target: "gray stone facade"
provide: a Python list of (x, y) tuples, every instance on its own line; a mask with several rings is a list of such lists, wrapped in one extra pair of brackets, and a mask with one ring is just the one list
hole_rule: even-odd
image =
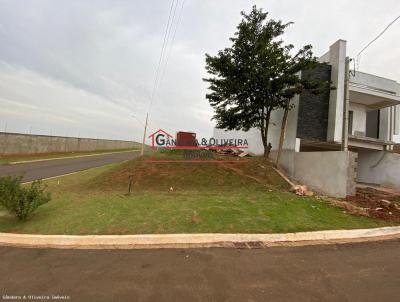
[[(329, 110), (329, 95), (330, 91), (327, 91), (321, 94), (316, 95), (306, 90), (300, 95), (299, 106), (297, 133), (297, 138), (318, 141), (326, 141), (327, 139), (328, 118)], [(321, 64), (315, 69), (306, 71), (302, 71), (302, 78), (305, 79), (330, 81), (331, 75), (331, 65)]]

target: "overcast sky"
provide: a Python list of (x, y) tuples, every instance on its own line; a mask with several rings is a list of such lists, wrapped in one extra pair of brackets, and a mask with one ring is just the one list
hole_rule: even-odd
[[(145, 113), (149, 106), (171, 1), (97, 0), (76, 1), (72, 0), (0, 0), (0, 131), (17, 132), (76, 136), (141, 140), (143, 128), (139, 121), (144, 122)], [(169, 43), (161, 69), (164, 75), (154, 101), (150, 116), (150, 131), (160, 128), (173, 133), (179, 130), (189, 130), (208, 137), (212, 135), (212, 110), (205, 98), (206, 86), (201, 80), (205, 75), (205, 53), (215, 54), (219, 50), (229, 45), (229, 39), (240, 19), (240, 10), (249, 11), (254, 3), (270, 12), (270, 18), (296, 22), (287, 31), (284, 39), (298, 47), (311, 43), (317, 56), (324, 54), (332, 43), (341, 38), (348, 41), (348, 54), (353, 56), (400, 13), (400, 0), (368, 0), (351, 1), (293, 0), (263, 1), (233, 0), (186, 0), (178, 23), (183, 0), (179, 0), (170, 38), (178, 25), (173, 43)], [(400, 81), (400, 22), (398, 22), (361, 56), (360, 70)]]

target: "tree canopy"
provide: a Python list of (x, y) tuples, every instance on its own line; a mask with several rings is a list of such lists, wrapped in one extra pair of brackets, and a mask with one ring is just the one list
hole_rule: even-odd
[(291, 99), (305, 89), (318, 89), (322, 86), (318, 81), (302, 80), (299, 75), (299, 71), (313, 68), (318, 64), (317, 59), (313, 55), (311, 45), (307, 45), (295, 52), (293, 44), (285, 44), (281, 37), (286, 28), (293, 23), (285, 23), (268, 18), (268, 13), (254, 6), (249, 14), (242, 12), (242, 18), (233, 37), (230, 38), (232, 46), (219, 51), (217, 55), (213, 56), (206, 54), (206, 69), (210, 77), (203, 80), (209, 83), (210, 92), (205, 95), (215, 112), (213, 118), (216, 122), (216, 127), (231, 130), (242, 130), (247, 131), (254, 127), (260, 129), (264, 148), (267, 148), (267, 139), (270, 117), (273, 110), (287, 107)]

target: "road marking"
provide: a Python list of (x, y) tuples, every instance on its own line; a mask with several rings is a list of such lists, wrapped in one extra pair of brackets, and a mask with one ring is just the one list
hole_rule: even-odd
[(70, 156), (54, 158), (43, 159), (31, 160), (21, 161), (9, 162), (5, 164), (8, 165), (13, 165), (26, 163), (37, 162), (49, 161), (53, 160), (68, 159), (78, 158), (85, 157), (96, 156), (112, 154), (120, 153), (133, 152), (138, 152), (141, 150), (128, 150), (126, 151), (119, 151), (103, 153), (91, 154), (84, 155)]
[[(95, 169), (101, 167), (113, 164), (122, 163), (129, 161), (129, 158), (128, 160), (124, 160), (119, 162), (111, 163), (94, 167), (89, 168), (80, 170), (78, 171), (68, 173), (59, 175), (46, 178), (40, 179), (36, 179), (38, 180), (45, 181), (61, 177), (72, 175), (85, 171), (92, 170), (90, 169)], [(31, 181), (25, 182), (21, 182), (21, 184), (28, 184), (34, 182), (35, 180)]]

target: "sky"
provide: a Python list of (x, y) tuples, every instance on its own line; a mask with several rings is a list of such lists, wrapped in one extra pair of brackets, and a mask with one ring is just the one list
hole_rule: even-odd
[[(160, 128), (172, 133), (179, 131), (194, 131), (200, 137), (211, 137), (213, 132), (212, 110), (205, 97), (207, 86), (201, 79), (208, 76), (205, 71), (205, 52), (214, 55), (219, 50), (230, 46), (230, 39), (241, 19), (240, 11), (250, 11), (253, 4), (269, 12), (269, 17), (287, 22), (293, 22), (284, 35), (285, 42), (294, 44), (296, 49), (312, 43), (315, 55), (320, 56), (329, 50), (329, 46), (339, 39), (348, 40), (347, 51), (350, 56), (354, 56), (390, 22), (400, 14), (400, 0), (366, 0), (345, 1), (297, 0), (261, 1), (235, 0), (178, 0), (171, 29), (159, 70), (159, 85), (154, 89), (171, 1), (97, 0), (0, 0), (0, 131), (141, 141), (146, 112), (150, 109), (148, 135)], [(360, 61), (359, 70), (400, 81), (400, 22), (397, 22), (378, 40), (363, 53)]]

